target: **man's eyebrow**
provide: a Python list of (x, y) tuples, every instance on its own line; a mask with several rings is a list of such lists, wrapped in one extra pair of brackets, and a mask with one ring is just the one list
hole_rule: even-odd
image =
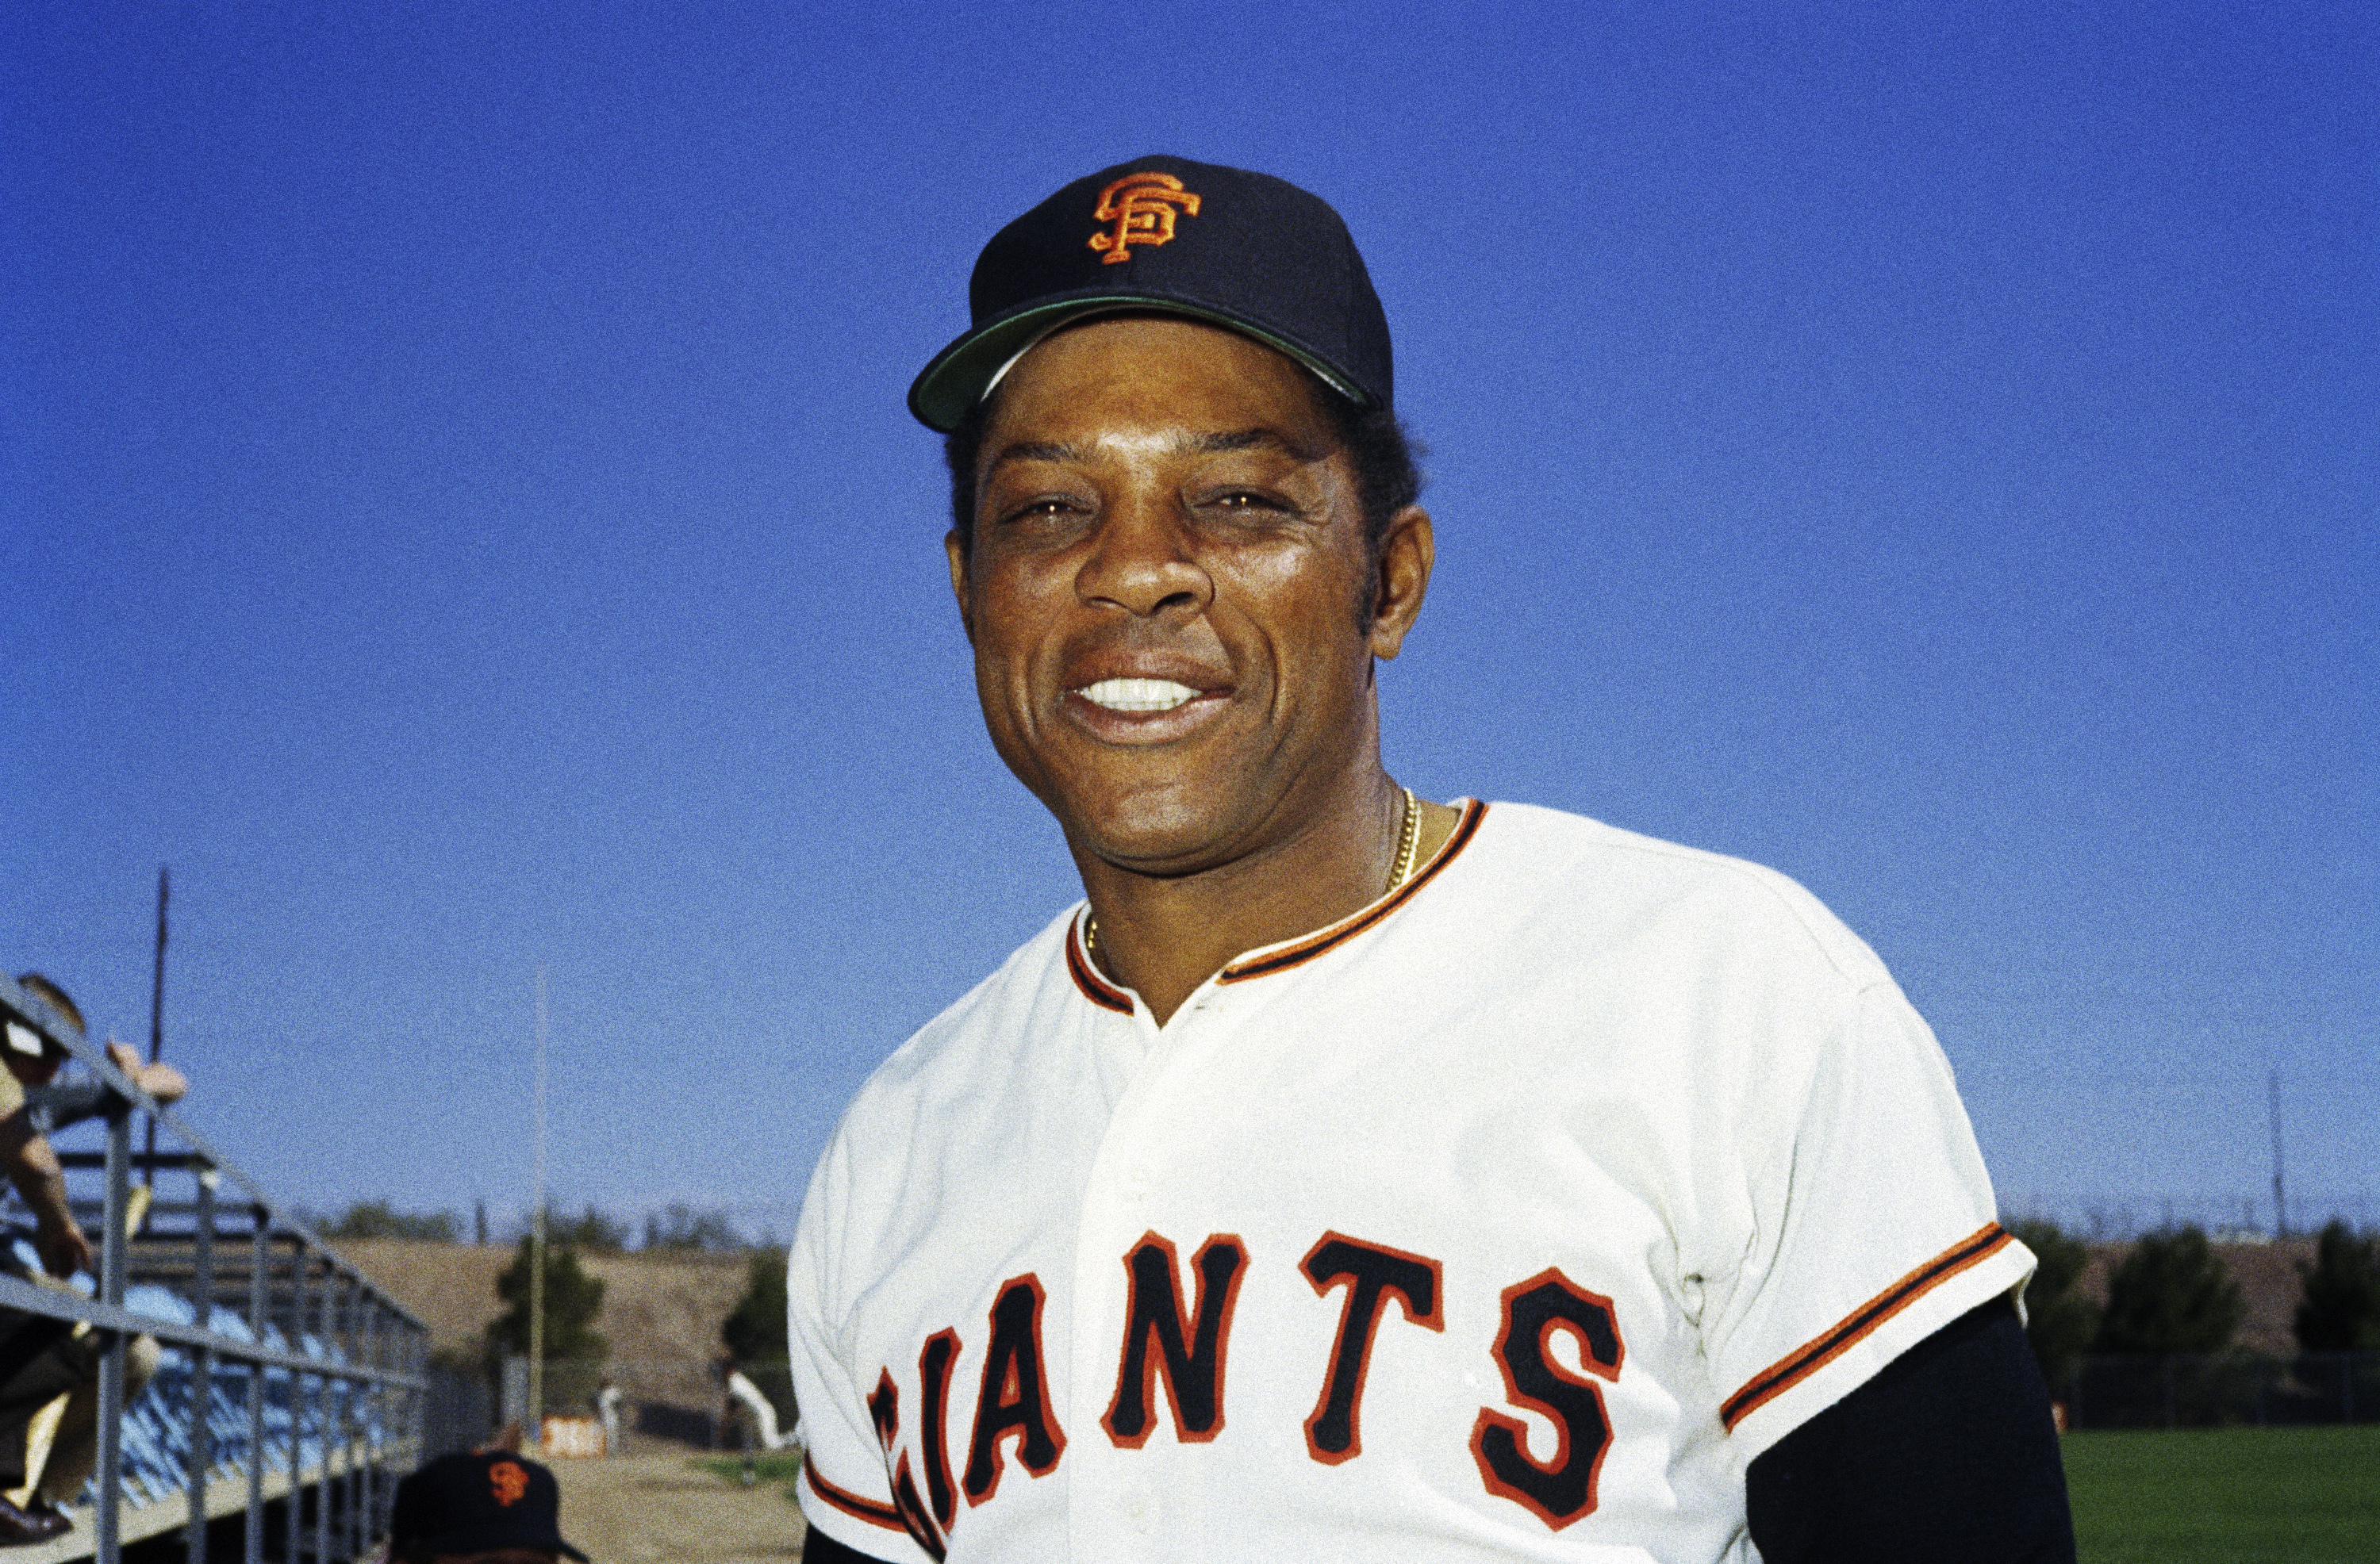
[(1038, 443), (1014, 443), (1000, 449), (988, 467), (994, 467), (1011, 461), (1070, 462), (1081, 459), (1081, 448), (1071, 444)]

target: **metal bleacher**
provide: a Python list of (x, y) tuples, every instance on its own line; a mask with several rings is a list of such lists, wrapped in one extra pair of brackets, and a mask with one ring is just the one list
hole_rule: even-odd
[[(106, 1343), (100, 1372), (98, 1462), (60, 1538), (8, 1549), (12, 1564), (89, 1558), (115, 1564), (131, 1544), (152, 1555), (178, 1529), (188, 1564), (238, 1558), (246, 1564), (328, 1564), (369, 1556), (385, 1531), (394, 1485), (420, 1450), (428, 1328), (220, 1155), (192, 1128), (115, 1071), (97, 1046), (39, 996), (0, 976), (0, 1013), (62, 1047), (109, 1088), (101, 1115), (55, 1135), (78, 1218), (100, 1251), (99, 1275), (69, 1289), (0, 1272), (0, 1306), (88, 1325)], [(154, 1338), (161, 1352), (157, 1373), (127, 1404), (126, 1345), (135, 1334)], [(133, 1150), (135, 1121), (154, 1125), (156, 1153)], [(39, 1271), (21, 1231), (14, 1235), (19, 1271)], [(27, 1093), (36, 1113), (50, 1087)]]

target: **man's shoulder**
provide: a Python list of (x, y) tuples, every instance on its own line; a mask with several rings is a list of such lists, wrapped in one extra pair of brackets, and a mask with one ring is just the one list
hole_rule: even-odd
[(1034, 1012), (1063, 1000), (1071, 987), (1065, 966), (1065, 940), (1080, 904), (1065, 909), (973, 988), (914, 1033), (873, 1071), (855, 1098), (845, 1118), (900, 1109), (897, 1104), (974, 1087), (983, 1069), (1013, 1069), (1019, 1038), (1038, 1034)]
[(1538, 907), (1540, 915), (1567, 915), (1633, 927), (1654, 923), (1674, 933), (1695, 929), (1715, 940), (1750, 942), (1816, 957), (1855, 988), (1889, 980), (1875, 952), (1811, 891), (1777, 869), (1721, 853), (1670, 842), (1567, 811), (1526, 804), (1500, 802), (1491, 805), (1473, 851), (1479, 860), (1468, 880), (1472, 892)]

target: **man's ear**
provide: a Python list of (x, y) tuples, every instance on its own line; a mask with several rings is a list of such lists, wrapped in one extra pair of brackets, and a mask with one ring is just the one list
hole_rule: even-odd
[(1430, 516), (1418, 505), (1405, 507), (1391, 519), (1379, 546), (1374, 612), (1368, 636), (1373, 655), (1384, 660), (1396, 658), (1406, 635), (1419, 616), (1434, 562), (1434, 535)]
[(955, 528), (946, 533), (945, 542), (953, 588), (958, 605), (964, 631), (972, 645), (973, 635), (969, 606), (970, 600), (966, 541)]

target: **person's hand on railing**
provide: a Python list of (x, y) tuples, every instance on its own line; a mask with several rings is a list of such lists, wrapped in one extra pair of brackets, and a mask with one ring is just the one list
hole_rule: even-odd
[(55, 1218), (45, 1210), (38, 1219), (34, 1245), (45, 1271), (60, 1279), (70, 1278), (79, 1272), (94, 1269), (94, 1256), (90, 1243), (71, 1217)]
[(161, 1061), (142, 1062), (135, 1048), (111, 1038), (105, 1047), (111, 1062), (161, 1105), (172, 1104), (186, 1094), (189, 1085), (182, 1073), (172, 1065)]

